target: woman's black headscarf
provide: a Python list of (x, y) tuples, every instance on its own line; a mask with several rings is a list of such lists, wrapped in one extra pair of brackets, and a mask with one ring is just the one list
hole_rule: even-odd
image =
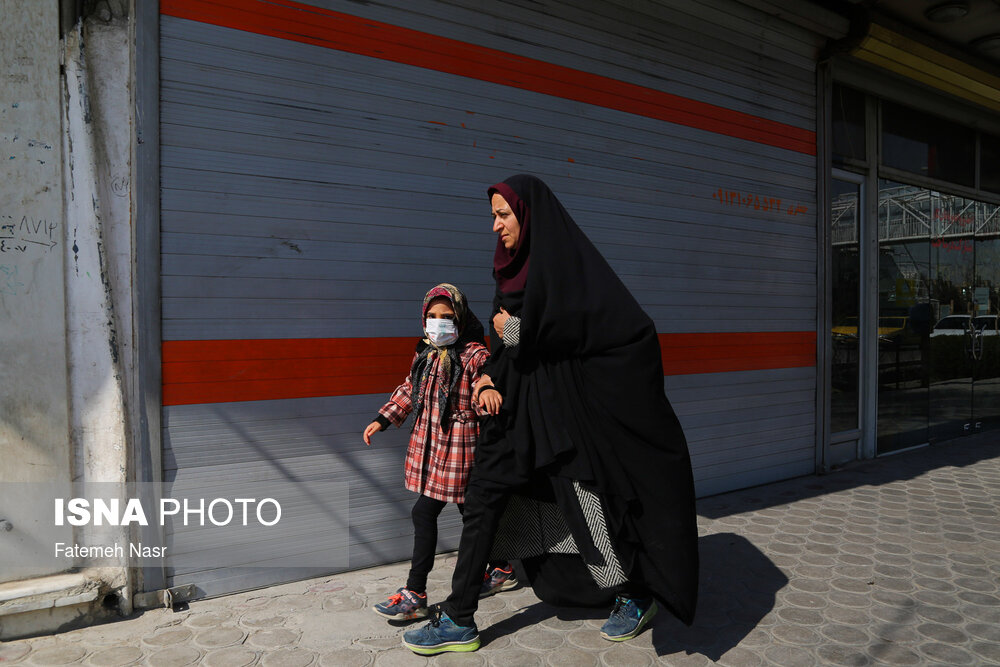
[(413, 428), (415, 428), (420, 414), (424, 408), (422, 388), (428, 379), (432, 364), (430, 362), (435, 354), (440, 360), (442, 379), (438, 385), (438, 396), (442, 426), (448, 423), (453, 407), (451, 397), (455, 395), (455, 388), (462, 374), (463, 370), (460, 354), (468, 342), (484, 343), (484, 328), (473, 312), (469, 309), (466, 297), (456, 286), (446, 283), (442, 283), (429, 290), (423, 299), (421, 324), (423, 328), (428, 309), (433, 299), (444, 298), (450, 302), (454, 311), (459, 337), (453, 344), (443, 347), (437, 346), (427, 337), (417, 343), (417, 357), (412, 366), (411, 375), (413, 410)]
[[(693, 478), (686, 442), (679, 422), (665, 395), (661, 350), (654, 323), (544, 182), (530, 175), (516, 175), (490, 188), (488, 193), (511, 191), (531, 222), (523, 226), (517, 257), (526, 271), (521, 287), (495, 267), (498, 286), (493, 313), (502, 308), (521, 318), (519, 345), (507, 348), (494, 336), (494, 353), (486, 369), (505, 395), (501, 415), (484, 423), (476, 465), (481, 475), (503, 482), (511, 465), (521, 478), (542, 473), (550, 479), (557, 498), (567, 479), (581, 482), (601, 495), (615, 548), (630, 578), (641, 579), (681, 620), (691, 623), (697, 595), (698, 563)], [(583, 523), (582, 516), (566, 516), (571, 529)]]

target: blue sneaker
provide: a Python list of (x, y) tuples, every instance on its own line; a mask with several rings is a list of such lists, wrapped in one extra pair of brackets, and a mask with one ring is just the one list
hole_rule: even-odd
[(656, 613), (658, 609), (655, 600), (651, 599), (643, 600), (637, 600), (617, 595), (614, 607), (608, 619), (601, 628), (601, 636), (611, 641), (624, 641), (632, 638), (639, 634)]
[(508, 563), (506, 569), (498, 567), (488, 570), (484, 574), (484, 578), (481, 588), (479, 597), (483, 598), (511, 589), (519, 585), (514, 573), (513, 566)]
[(418, 629), (404, 632), (402, 644), (419, 655), (433, 655), (444, 652), (471, 652), (477, 650), (481, 644), (477, 626), (458, 626), (442, 611), (436, 610), (429, 623)]
[(426, 593), (417, 593), (403, 586), (385, 602), (374, 605), (372, 609), (377, 613), (391, 620), (411, 620), (426, 617), (428, 613)]

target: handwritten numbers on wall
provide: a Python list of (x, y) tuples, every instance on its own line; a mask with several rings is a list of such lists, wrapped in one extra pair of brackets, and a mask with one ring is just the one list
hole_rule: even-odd
[(767, 211), (783, 212), (788, 215), (795, 216), (808, 213), (808, 207), (801, 205), (789, 204), (782, 208), (782, 199), (763, 195), (733, 191), (728, 191), (718, 188), (712, 195), (719, 203), (728, 206), (738, 206), (752, 209), (758, 211)]
[(35, 218), (26, 214), (18, 221), (12, 216), (0, 216), (0, 256), (7, 253), (20, 254), (29, 254), (33, 251), (46, 252), (51, 251), (57, 244), (59, 223)]
[(57, 239), (61, 239), (60, 223), (42, 219), (37, 219), (30, 215), (0, 215), (0, 296), (26, 294), (25, 285), (20, 276), (30, 277), (32, 270), (20, 271), (20, 265), (37, 260), (41, 256), (51, 252), (58, 244)]

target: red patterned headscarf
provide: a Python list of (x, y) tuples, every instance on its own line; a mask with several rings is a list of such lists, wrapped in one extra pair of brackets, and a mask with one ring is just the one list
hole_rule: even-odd
[(442, 348), (435, 345), (427, 338), (423, 339), (417, 347), (417, 356), (411, 369), (412, 394), (414, 407), (414, 416), (413, 423), (415, 427), (419, 415), (424, 408), (422, 388), (428, 380), (432, 365), (430, 361), (434, 355), (438, 358), (442, 375), (445, 380), (438, 384), (438, 398), (442, 423), (446, 423), (451, 413), (450, 397), (454, 395), (454, 391), (462, 372), (461, 352), (468, 342), (484, 343), (484, 330), (482, 324), (468, 306), (467, 299), (463, 292), (453, 285), (446, 283), (441, 283), (427, 292), (423, 301), (421, 327), (422, 329), (431, 302), (436, 298), (445, 298), (450, 302), (455, 313), (459, 337), (456, 343)]

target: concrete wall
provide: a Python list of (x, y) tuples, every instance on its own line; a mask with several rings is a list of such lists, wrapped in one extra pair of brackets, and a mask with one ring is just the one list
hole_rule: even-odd
[(63, 157), (58, 9), (56, 0), (0, 0), (2, 23), (0, 42), (0, 195), (0, 350), (0, 483), (0, 518), (9, 521), (12, 530), (0, 534), (0, 579), (0, 582), (57, 571), (59, 567), (30, 558), (39, 545), (67, 537), (50, 524), (33, 517), (31, 509), (45, 498), (45, 483), (66, 483), (70, 478), (72, 457), (69, 441), (68, 386), (66, 344), (64, 249), (66, 245), (66, 227), (63, 209)]
[(56, 541), (88, 545), (127, 544), (128, 528), (53, 526), (53, 497), (127, 497), (130, 443), (126, 400), (131, 358), (131, 206), (132, 78), (128, 1), (84, 3), (86, 18), (62, 17), (69, 29), (60, 37), (59, 0), (0, 0), (0, 165), (0, 379), (0, 518), (9, 520), (12, 530), (0, 533), (0, 640), (92, 622), (117, 610), (131, 611), (131, 573), (124, 560), (60, 575), (75, 564), (53, 556)]
[[(65, 174), (67, 238), (66, 252), (67, 340), (69, 375), (69, 409), (74, 489), (82, 497), (127, 497), (128, 445), (128, 415), (124, 399), (131, 355), (130, 129), (131, 125), (129, 32), (126, 17), (107, 14), (107, 20), (93, 14), (64, 36), (65, 100)], [(125, 544), (129, 537), (127, 528), (90, 526), (77, 538), (96, 545)], [(102, 576), (116, 588), (125, 584), (122, 574)], [(119, 562), (123, 574), (126, 563)]]

